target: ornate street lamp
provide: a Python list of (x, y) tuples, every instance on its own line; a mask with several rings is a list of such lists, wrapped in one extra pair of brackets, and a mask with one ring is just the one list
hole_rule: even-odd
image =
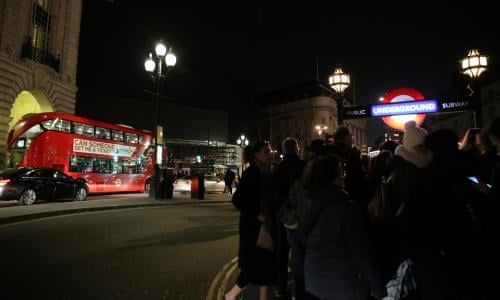
[(236, 142), (241, 148), (241, 159), (242, 165), (241, 172), (243, 172), (245, 164), (243, 156), (244, 154), (244, 148), (249, 145), (249, 141), (247, 137), (243, 134), (236, 140)]
[(174, 67), (176, 63), (176, 56), (173, 54), (171, 46), (167, 51), (167, 47), (160, 41), (155, 47), (155, 55), (149, 52), (149, 56), (145, 61), (144, 65), (146, 70), (151, 77), (151, 78), (155, 83), (156, 88), (155, 97), (155, 129), (152, 131), (156, 133), (155, 144), (155, 154), (153, 174), (152, 178), (150, 182), (149, 195), (151, 199), (161, 199), (160, 187), (159, 168), (162, 162), (161, 152), (163, 141), (163, 129), (159, 125), (160, 86), (166, 77), (166, 72)]
[(461, 60), (461, 64), (463, 73), (467, 75), (473, 79), (477, 79), (483, 72), (487, 70), (488, 64), (488, 57), (484, 55), (481, 55), (477, 49), (470, 49), (466, 57)]
[(483, 122), (482, 121), (482, 106), (481, 99), (479, 82), (479, 78), (482, 73), (487, 70), (488, 64), (488, 57), (484, 55), (481, 55), (477, 49), (470, 49), (466, 57), (461, 60), (461, 64), (462, 72), (470, 78), (469, 88), (471, 91), (470, 95), (473, 99), (474, 112), (475, 122), (475, 127), (481, 127)]
[(332, 89), (336, 92), (334, 99), (336, 101), (337, 107), (338, 121), (338, 125), (341, 126), (343, 122), (343, 108), (344, 94), (345, 90), (349, 87), (351, 83), (349, 74), (343, 71), (341, 67), (337, 67), (334, 72), (329, 78), (329, 84)]
[(249, 144), (249, 142), (248, 138), (244, 135), (242, 134), (236, 141), (237, 144), (242, 148), (243, 148)]
[(328, 130), (328, 127), (323, 125), (316, 125), (315, 128), (319, 136), (321, 136), (324, 140), (325, 138), (325, 136), (323, 134), (327, 135), (326, 134), (326, 130)]
[(488, 64), (488, 57), (484, 55), (481, 55), (477, 49), (470, 49), (466, 57), (461, 60), (461, 67), (463, 74), (467, 75), (470, 79), (470, 83), (468, 87), (471, 92), (470, 96), (472, 97), (474, 110), (474, 119), (475, 127), (482, 127), (482, 106), (481, 99), (479, 82), (479, 78), (482, 73), (487, 70)]

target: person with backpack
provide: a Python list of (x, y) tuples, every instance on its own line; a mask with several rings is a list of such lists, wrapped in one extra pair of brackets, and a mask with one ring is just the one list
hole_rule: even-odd
[[(415, 121), (410, 121), (405, 124), (405, 129), (402, 144), (397, 146), (393, 157), (388, 153), (382, 154), (381, 160), (387, 157), (390, 170), (377, 171), (378, 175), (372, 173), (372, 196), (377, 191), (378, 185), (382, 183), (379, 176), (385, 175), (387, 197), (390, 205), (391, 215), (384, 215), (383, 222), (372, 226), (372, 234), (375, 246), (375, 253), (381, 268), (384, 280), (390, 279), (400, 264), (411, 256), (412, 250), (411, 243), (412, 239), (409, 227), (416, 213), (414, 207), (419, 200), (417, 194), (420, 188), (421, 174), (431, 160), (430, 152), (424, 147), (425, 137), (429, 134), (426, 130), (418, 126)], [(372, 206), (371, 202), (368, 207)]]
[(367, 299), (370, 294), (377, 299), (382, 299), (386, 294), (386, 290), (372, 256), (370, 245), (358, 206), (354, 203), (343, 189), (344, 181), (344, 173), (340, 159), (334, 155), (327, 155), (313, 159), (308, 163), (304, 172), (304, 187), (306, 200), (299, 216), (299, 235), (302, 242), (306, 246), (304, 267), (305, 273), (305, 285), (307, 292), (319, 299), (354, 300)]
[(411, 208), (411, 213), (407, 223), (410, 254), (413, 261), (413, 269), (421, 299), (480, 299), (483, 291), (479, 288), (482, 275), (480, 271), (482, 256), (478, 250), (482, 248), (480, 224), (471, 204), (475, 201), (475, 191), (472, 183), (468, 178), (468, 166), (458, 148), (458, 137), (451, 129), (440, 129), (426, 136), (424, 145), (432, 155), (432, 159), (428, 166), (423, 171), (416, 194), (417, 200)]

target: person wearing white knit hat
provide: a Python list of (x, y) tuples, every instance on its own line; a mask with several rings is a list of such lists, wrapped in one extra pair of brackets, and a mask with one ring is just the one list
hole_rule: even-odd
[[(418, 216), (419, 212), (417, 208), (422, 199), (419, 198), (419, 192), (422, 188), (422, 176), (425, 172), (424, 169), (430, 162), (432, 158), (429, 151), (425, 148), (424, 143), (425, 139), (428, 134), (426, 130), (417, 126), (416, 121), (409, 121), (404, 125), (405, 130), (403, 140), (403, 144), (397, 147), (395, 153), (395, 157), (396, 167), (387, 180), (390, 185), (391, 197), (393, 205), (397, 208), (395, 213), (397, 222), (398, 232), (397, 246), (395, 251), (392, 255), (396, 257), (402, 257), (415, 259), (414, 253), (413, 242), (415, 238), (415, 216)], [(395, 263), (389, 267), (394, 271), (399, 266)], [(419, 261), (414, 261), (415, 265), (420, 266)]]
[(422, 128), (417, 126), (416, 122), (412, 120), (405, 123), (404, 127), (405, 131), (403, 139), (403, 144), (406, 148), (411, 149), (424, 143), (425, 137), (429, 134), (426, 130)]
[(397, 146), (395, 154), (402, 157), (407, 161), (413, 164), (418, 168), (423, 168), (430, 162), (431, 158), (427, 151), (423, 147), (424, 142), (425, 138), (428, 134), (426, 130), (422, 128), (417, 126), (416, 122), (412, 120), (405, 123), (404, 127), (405, 129), (403, 140), (403, 145)]

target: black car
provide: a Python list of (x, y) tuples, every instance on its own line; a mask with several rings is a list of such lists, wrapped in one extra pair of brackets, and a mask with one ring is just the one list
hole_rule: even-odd
[(19, 168), (15, 169), (7, 169), (0, 172), (0, 200), (12, 200), (17, 199), (19, 204), (26, 205), (30, 205), (39, 199), (47, 200), (60, 199), (72, 199), (76, 201), (82, 201), (86, 199), (88, 192), (88, 188), (85, 182), (79, 180), (75, 180), (71, 177), (55, 169), (45, 168)]

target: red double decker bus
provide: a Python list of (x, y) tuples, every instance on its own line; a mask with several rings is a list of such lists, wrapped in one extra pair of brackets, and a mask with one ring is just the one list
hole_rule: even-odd
[(142, 191), (149, 189), (149, 181), (153, 172), (153, 148), (149, 146), (153, 143), (153, 136), (150, 131), (137, 130), (125, 125), (117, 125), (106, 123), (62, 113), (40, 113), (21, 119), (9, 133), (6, 156), (8, 168), (23, 167), (48, 167), (57, 169), (75, 178), (86, 182), (90, 193), (100, 193)]

